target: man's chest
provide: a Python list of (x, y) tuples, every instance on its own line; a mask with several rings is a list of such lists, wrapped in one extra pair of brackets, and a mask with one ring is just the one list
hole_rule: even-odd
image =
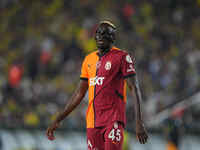
[(120, 61), (115, 55), (115, 57), (111, 55), (112, 56), (99, 58), (94, 61), (88, 61), (87, 68), (88, 73), (89, 77), (103, 77), (105, 78), (110, 77), (114, 74), (119, 71), (120, 67)]

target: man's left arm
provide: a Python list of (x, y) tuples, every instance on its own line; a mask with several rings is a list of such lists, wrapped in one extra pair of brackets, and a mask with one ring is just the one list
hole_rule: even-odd
[(140, 89), (139, 84), (136, 73), (134, 76), (129, 77), (126, 79), (128, 87), (130, 88), (131, 94), (134, 101), (135, 110), (136, 124), (136, 135), (138, 139), (141, 144), (145, 144), (147, 141), (148, 137), (147, 132), (144, 126), (143, 120), (142, 119), (141, 104), (142, 98)]

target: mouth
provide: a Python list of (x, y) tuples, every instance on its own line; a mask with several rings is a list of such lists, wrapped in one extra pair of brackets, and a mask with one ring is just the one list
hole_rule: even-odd
[(100, 40), (99, 40), (98, 39), (97, 44), (101, 44), (99, 45), (104, 44), (104, 41)]

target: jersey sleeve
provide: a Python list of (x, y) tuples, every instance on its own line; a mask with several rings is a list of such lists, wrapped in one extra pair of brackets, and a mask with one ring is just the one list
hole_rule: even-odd
[(123, 54), (121, 66), (121, 71), (124, 78), (131, 77), (129, 76), (134, 76), (136, 74), (135, 67), (135, 60), (131, 58), (131, 57), (127, 52), (124, 56)]
[(80, 79), (83, 80), (88, 80), (88, 76), (87, 65), (87, 58), (86, 56), (82, 64), (81, 72)]

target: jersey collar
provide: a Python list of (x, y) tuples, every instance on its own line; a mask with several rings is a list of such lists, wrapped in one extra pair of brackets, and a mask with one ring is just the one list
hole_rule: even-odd
[(111, 47), (109, 51), (106, 52), (102, 55), (101, 56), (97, 50), (97, 54), (96, 52), (97, 56), (102, 57), (108, 54), (112, 51), (114, 50), (118, 50), (118, 48), (117, 48), (113, 46), (114, 47)]

